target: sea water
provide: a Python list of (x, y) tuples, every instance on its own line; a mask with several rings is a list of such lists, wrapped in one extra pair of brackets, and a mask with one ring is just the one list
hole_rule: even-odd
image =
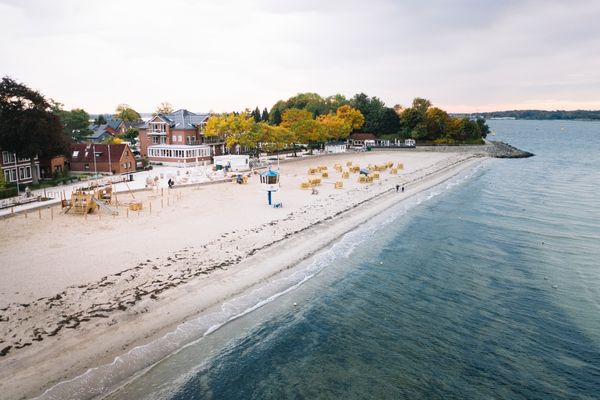
[(494, 140), (502, 140), (537, 155), (531, 159), (491, 160), (441, 185), (397, 205), (347, 235), (264, 290), (229, 302), (222, 310), (222, 320), (184, 348), (152, 366), (108, 398), (113, 399), (433, 399), (600, 399), (600, 123), (579, 121), (490, 121)]

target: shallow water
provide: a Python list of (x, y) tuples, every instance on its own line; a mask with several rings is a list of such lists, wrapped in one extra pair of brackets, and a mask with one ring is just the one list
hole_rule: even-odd
[[(600, 391), (600, 200), (600, 123), (572, 121), (489, 121), (497, 139), (537, 154), (529, 159), (488, 161), (469, 173), (395, 207), (346, 236), (263, 291), (229, 302), (220, 312), (232, 318), (262, 301), (261, 307), (234, 320), (157, 364), (112, 395), (110, 399), (281, 399), (343, 398), (420, 399), (595, 399)], [(271, 296), (293, 288), (273, 300)]]

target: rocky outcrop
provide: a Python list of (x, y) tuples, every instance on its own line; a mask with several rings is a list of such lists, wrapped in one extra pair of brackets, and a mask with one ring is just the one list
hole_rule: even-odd
[(510, 145), (503, 142), (497, 141), (487, 141), (494, 146), (489, 146), (487, 150), (490, 157), (499, 158), (525, 158), (534, 156), (534, 154), (529, 152), (518, 149)]

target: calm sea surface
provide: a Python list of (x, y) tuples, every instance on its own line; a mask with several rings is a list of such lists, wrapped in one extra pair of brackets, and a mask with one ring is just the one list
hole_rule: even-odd
[(159, 363), (112, 395), (111, 399), (593, 399), (600, 399), (600, 122), (515, 121), (489, 121), (495, 138), (536, 154), (533, 158), (517, 160), (490, 160), (466, 174), (395, 207), (341, 239), (339, 243), (307, 261), (267, 291), (227, 303), (220, 312), (230, 318), (261, 302), (266, 304), (226, 324)]

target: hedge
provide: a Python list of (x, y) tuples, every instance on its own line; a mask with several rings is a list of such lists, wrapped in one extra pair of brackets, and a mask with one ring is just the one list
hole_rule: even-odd
[(17, 196), (17, 191), (16, 187), (14, 187), (10, 188), (0, 189), (0, 199), (3, 199)]

